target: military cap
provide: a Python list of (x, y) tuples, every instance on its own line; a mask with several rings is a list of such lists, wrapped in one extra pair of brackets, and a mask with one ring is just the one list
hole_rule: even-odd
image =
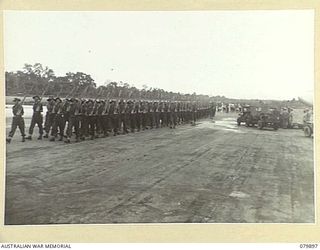
[(93, 102), (93, 100), (91, 99), (89, 99), (85, 102), (90, 103), (88, 102)]
[(54, 100), (54, 99), (53, 95), (50, 95), (47, 100), (48, 101)]
[(14, 102), (16, 101), (20, 101), (22, 100), (18, 98), (14, 98), (13, 100)]
[(36, 95), (31, 98), (35, 99), (37, 99), (35, 98), (39, 99), (41, 98), (37, 95)]
[(58, 96), (57, 98), (56, 96), (55, 101), (60, 101), (61, 102), (62, 101)]

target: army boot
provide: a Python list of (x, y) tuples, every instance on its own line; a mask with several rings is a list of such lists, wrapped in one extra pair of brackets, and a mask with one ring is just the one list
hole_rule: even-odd
[(66, 138), (65, 143), (70, 143), (70, 138), (68, 136), (67, 139)]
[(22, 142), (25, 142), (25, 136), (22, 136)]
[(50, 135), (46, 134), (45, 133), (44, 138), (48, 138), (49, 136)]
[(9, 138), (6, 138), (6, 142), (9, 143), (11, 143), (12, 138), (11, 137), (7, 137)]
[(50, 139), (50, 141), (55, 141), (55, 137), (53, 135)]
[(60, 135), (59, 141), (63, 141), (63, 135)]
[(25, 138), (25, 139), (32, 140), (32, 136), (30, 135), (26, 137)]
[(42, 135), (39, 135), (40, 136), (36, 139), (41, 140), (42, 140)]

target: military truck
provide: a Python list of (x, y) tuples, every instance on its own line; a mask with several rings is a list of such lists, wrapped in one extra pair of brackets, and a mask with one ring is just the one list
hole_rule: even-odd
[(260, 117), (261, 112), (261, 108), (257, 107), (251, 107), (251, 111), (246, 117), (246, 125), (247, 127), (251, 127), (255, 126), (258, 122)]
[(242, 111), (243, 112), (239, 113), (239, 117), (237, 118), (237, 122), (238, 126), (242, 125), (240, 124), (244, 122), (245, 123), (247, 119), (247, 118), (251, 111), (251, 107), (248, 105), (242, 107)]
[(259, 119), (257, 125), (259, 129), (268, 128), (272, 128), (277, 131), (280, 126), (280, 112), (275, 108), (269, 108), (269, 110), (268, 112), (264, 112), (260, 114)]

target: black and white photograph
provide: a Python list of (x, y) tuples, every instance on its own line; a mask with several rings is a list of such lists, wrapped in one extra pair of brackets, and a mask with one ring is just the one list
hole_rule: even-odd
[(5, 204), (4, 225), (114, 224), (205, 223), (301, 223), (315, 224), (314, 102), (315, 44), (314, 9), (298, 10), (134, 11), (36, 11), (4, 10), (5, 125)]

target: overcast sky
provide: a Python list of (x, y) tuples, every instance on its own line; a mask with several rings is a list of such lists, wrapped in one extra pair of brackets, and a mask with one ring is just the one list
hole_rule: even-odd
[(166, 90), (187, 93), (194, 92), (211, 95), (222, 95), (237, 98), (280, 99), (291, 99), (299, 96), (312, 100), (314, 79), (314, 14), (312, 10), (298, 11), (238, 11), (156, 12), (73, 12), (5, 11), (5, 71), (14, 71), (22, 69), (24, 63), (40, 63), (53, 69), (57, 76), (79, 71), (90, 74), (99, 86), (108, 80), (127, 82), (139, 88), (143, 85), (162, 88)]

